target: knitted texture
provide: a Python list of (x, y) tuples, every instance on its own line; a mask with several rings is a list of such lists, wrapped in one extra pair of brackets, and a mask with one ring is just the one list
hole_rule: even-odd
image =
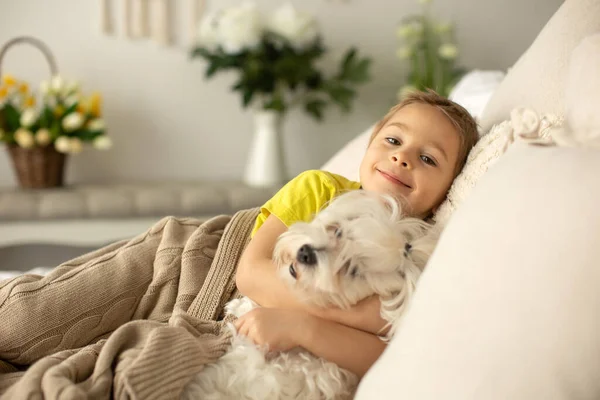
[(60, 265), (46, 276), (26, 275), (0, 282), (0, 399), (41, 398), (50, 399), (103, 398), (153, 399), (176, 398), (190, 379), (208, 363), (214, 361), (225, 352), (230, 342), (231, 334), (219, 319), (224, 305), (234, 293), (236, 264), (247, 243), (258, 209), (237, 212), (233, 217), (219, 216), (203, 223), (194, 219), (165, 218), (144, 233), (128, 241), (119, 242)]

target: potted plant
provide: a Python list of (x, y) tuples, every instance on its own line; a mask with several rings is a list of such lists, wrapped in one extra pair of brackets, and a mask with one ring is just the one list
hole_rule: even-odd
[(370, 59), (358, 55), (357, 49), (351, 48), (346, 51), (340, 62), (336, 73), (329, 75), (325, 73), (319, 63), (326, 51), (316, 19), (312, 16), (298, 11), (290, 4), (286, 4), (269, 14), (263, 15), (254, 3), (246, 2), (239, 6), (227, 8), (208, 15), (201, 21), (197, 43), (192, 50), (192, 56), (204, 59), (206, 67), (205, 74), (207, 79), (225, 71), (234, 71), (237, 78), (230, 89), (240, 94), (242, 107), (254, 110), (254, 136), (245, 173), (245, 182), (251, 185), (266, 186), (279, 184), (286, 179), (280, 140), (282, 120), (291, 108), (300, 107), (309, 115), (317, 120), (322, 120), (328, 107), (333, 103), (348, 112), (356, 95), (356, 86), (369, 80)]
[[(101, 98), (98, 93), (87, 97), (82, 94), (78, 83), (74, 81), (67, 82), (59, 75), (54, 58), (49, 48), (41, 41), (33, 37), (24, 36), (11, 39), (0, 50), (0, 142), (4, 142), (9, 153), (20, 185), (26, 188), (43, 188), (61, 186), (63, 182), (64, 168), (67, 154), (75, 154), (81, 152), (85, 142), (92, 142), (97, 149), (109, 149), (113, 143), (105, 133), (105, 125), (101, 115)], [(1, 71), (2, 61), (7, 51), (13, 46), (22, 43), (31, 44), (42, 52), (51, 70), (51, 80), (42, 82), (40, 86), (41, 100), (36, 97), (29, 84)]]
[(63, 182), (64, 168), (67, 155), (81, 153), (84, 142), (92, 143), (95, 148), (104, 150), (110, 148), (113, 143), (105, 133), (106, 128), (101, 115), (101, 98), (98, 93), (87, 97), (83, 96), (76, 82), (65, 82), (63, 78), (57, 75), (50, 80), (42, 82), (41, 87), (42, 98), (38, 101), (28, 84), (9, 75), (3, 75), (0, 87), (0, 141), (5, 143), (12, 160), (19, 183), (24, 188), (40, 188), (61, 186)]
[(440, 21), (433, 17), (431, 9), (432, 0), (420, 0), (422, 7), (422, 13), (415, 15), (411, 15), (403, 19), (398, 27), (397, 34), (401, 45), (396, 54), (403, 62), (408, 64), (409, 71), (405, 79), (405, 83), (397, 93), (400, 99), (408, 91), (432, 89), (442, 95), (447, 97), (454, 86), (467, 70), (456, 65), (459, 52), (455, 38), (455, 28), (452, 22)]

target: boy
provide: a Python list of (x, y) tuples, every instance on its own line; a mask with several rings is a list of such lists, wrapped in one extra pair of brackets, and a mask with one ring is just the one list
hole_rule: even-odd
[(252, 239), (239, 262), (236, 280), (238, 290), (264, 307), (253, 310), (238, 320), (236, 324), (239, 331), (261, 345), (267, 345), (273, 351), (284, 351), (300, 346), (362, 377), (383, 351), (386, 345), (376, 335), (385, 324), (379, 315), (379, 301), (375, 298), (367, 299), (350, 310), (320, 309), (299, 303), (278, 276), (271, 258), (277, 238), (295, 221), (307, 221), (337, 195), (348, 190), (362, 189), (391, 195), (400, 200), (409, 216), (428, 219), (444, 199), (454, 179), (464, 166), (468, 154), (478, 139), (476, 123), (464, 108), (438, 95), (432, 91), (411, 93), (385, 116), (375, 128), (360, 167), (360, 183), (350, 181), (340, 176), (322, 171), (308, 171), (293, 179), (262, 207), (254, 229)]

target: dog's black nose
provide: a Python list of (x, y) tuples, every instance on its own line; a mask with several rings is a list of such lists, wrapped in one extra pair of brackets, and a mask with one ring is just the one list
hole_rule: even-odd
[(297, 254), (297, 260), (302, 263), (309, 266), (311, 265), (315, 265), (317, 262), (316, 254), (314, 249), (312, 246), (306, 244), (302, 246), (301, 246)]

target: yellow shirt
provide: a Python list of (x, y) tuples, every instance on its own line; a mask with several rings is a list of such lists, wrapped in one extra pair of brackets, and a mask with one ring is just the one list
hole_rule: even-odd
[(299, 221), (308, 222), (336, 196), (350, 190), (356, 190), (360, 188), (360, 183), (346, 179), (342, 176), (319, 170), (310, 170), (302, 173), (290, 181), (262, 206), (251, 235), (252, 237), (265, 221), (269, 215), (273, 214), (288, 227), (292, 224)]

